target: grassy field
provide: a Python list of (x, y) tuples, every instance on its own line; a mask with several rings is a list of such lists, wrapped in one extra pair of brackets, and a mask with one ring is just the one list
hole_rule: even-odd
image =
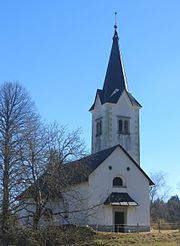
[(2, 240), (10, 245), (17, 246), (72, 246), (135, 246), (180, 246), (180, 231), (165, 231), (159, 232), (155, 231), (147, 233), (115, 233), (95, 232), (93, 229), (85, 227), (74, 227), (60, 228), (55, 227), (42, 230), (33, 230), (29, 229), (23, 230), (15, 230), (5, 235), (5, 234), (0, 235), (0, 246), (3, 245)]
[(95, 245), (97, 246), (101, 245), (106, 246), (128, 246), (132, 245), (137, 246), (180, 246), (180, 232), (173, 232), (165, 231), (167, 232), (156, 233), (158, 232), (143, 233), (135, 234), (137, 233), (130, 234), (132, 233), (125, 234), (127, 233), (101, 233), (99, 232), (94, 235), (94, 240), (90, 242), (86, 242), (86, 243), (81, 245), (91, 246)]

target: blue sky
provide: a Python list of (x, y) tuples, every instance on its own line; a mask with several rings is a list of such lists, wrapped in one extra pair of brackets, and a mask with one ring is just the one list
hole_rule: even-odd
[(171, 194), (180, 194), (180, 190), (177, 189), (177, 184), (180, 180), (180, 163), (179, 159), (180, 145), (180, 109), (179, 105), (180, 77), (180, 0), (134, 0), (110, 0), (93, 0), (89, 1), (81, 0), (74, 1), (62, 0), (32, 0), (28, 1), (20, 0), (0, 1), (0, 83), (19, 80), (29, 92), (37, 107), (43, 119), (49, 122), (56, 121), (62, 124), (67, 124), (71, 130), (81, 127), (86, 144), (89, 149), (91, 141), (91, 116), (88, 110), (93, 102), (97, 88), (102, 88), (112, 43), (114, 19), (114, 12), (117, 11), (118, 31), (120, 39), (120, 46), (123, 57), (125, 69), (127, 75), (129, 91), (134, 95), (143, 106), (141, 113), (141, 165), (147, 173), (158, 171), (162, 171), (167, 174), (167, 184), (172, 187)]

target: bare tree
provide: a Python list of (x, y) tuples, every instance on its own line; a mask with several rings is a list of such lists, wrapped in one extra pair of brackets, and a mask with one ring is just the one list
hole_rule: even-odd
[[(28, 186), (17, 199), (21, 201), (20, 204), (19, 210), (24, 212), (20, 214), (21, 220), (24, 219), (26, 224), (31, 224), (37, 230), (40, 219), (44, 216), (49, 216), (49, 221), (51, 216), (53, 216), (54, 212), (51, 208), (51, 203), (57, 202), (62, 197), (61, 193), (66, 189), (66, 193), (71, 180), (69, 180), (70, 175), (67, 176), (67, 166), (65, 163), (81, 157), (85, 155), (85, 151), (84, 142), (80, 139), (80, 130), (69, 132), (65, 126), (58, 126), (58, 124), (54, 124), (44, 128), (40, 127), (42, 126), (34, 128), (33, 132), (27, 136), (25, 147), (21, 153), (20, 159), (21, 161), (21, 170), (23, 170), (25, 183)], [(86, 172), (81, 167), (77, 167), (79, 176), (81, 171), (82, 175)], [(74, 192), (71, 192), (71, 196), (75, 196)], [(68, 170), (68, 174), (69, 174), (70, 170)]]
[(161, 171), (157, 172), (151, 173), (151, 178), (155, 184), (150, 190), (150, 209), (151, 219), (154, 220), (161, 216), (161, 217), (164, 216), (165, 211), (164, 206), (165, 203), (163, 202), (168, 198), (171, 188), (168, 186), (167, 181), (167, 175)]
[[(80, 136), (81, 134), (79, 129), (75, 131), (68, 131), (67, 127), (61, 126), (55, 124), (48, 126), (43, 125), (30, 97), (23, 87), (17, 82), (13, 83), (7, 82), (0, 87), (0, 177), (1, 181), (0, 186), (2, 214), (2, 230), (4, 234), (10, 230), (12, 215), (17, 214), (31, 221), (33, 228), (37, 229), (40, 221), (43, 216), (48, 216), (48, 219), (54, 215), (58, 215), (66, 218), (66, 209), (56, 211), (51, 209), (51, 205), (60, 201), (65, 205), (64, 201), (63, 192), (66, 193), (66, 197), (70, 195), (70, 200), (77, 201), (79, 205), (70, 212), (82, 212), (81, 204), (82, 202), (79, 192), (73, 188), (77, 181), (87, 181), (87, 166), (76, 160), (85, 156), (86, 154), (84, 143)], [(85, 207), (84, 212), (86, 213), (89, 208)], [(91, 208), (92, 209), (96, 208), (97, 204)], [(69, 162), (74, 163), (69, 166)]]
[(151, 187), (150, 192), (150, 198), (151, 202), (153, 202), (158, 199), (163, 200), (167, 199), (169, 195), (169, 193), (171, 189), (168, 185), (167, 182), (167, 174), (163, 173), (162, 171), (158, 171), (158, 172), (151, 173), (151, 178), (155, 184), (155, 185)]
[(27, 135), (27, 126), (34, 122), (38, 120), (38, 116), (35, 109), (34, 105), (29, 95), (23, 87), (17, 82), (6, 82), (0, 86), (0, 174), (2, 182), (1, 181), (2, 206), (2, 229), (5, 233), (9, 228), (9, 220), (11, 215), (11, 211), (12, 205), (14, 201), (15, 196), (21, 191), (21, 179), (19, 178), (21, 173), (21, 169), (19, 167), (18, 151), (20, 150), (20, 146), (23, 146), (24, 136)]

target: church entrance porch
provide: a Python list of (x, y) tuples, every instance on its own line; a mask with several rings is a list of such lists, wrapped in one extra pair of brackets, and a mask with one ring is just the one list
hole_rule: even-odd
[(118, 232), (123, 232), (127, 231), (128, 226), (127, 225), (127, 212), (130, 208), (138, 206), (138, 203), (130, 197), (128, 193), (116, 192), (112, 192), (107, 198), (104, 204), (108, 206), (110, 205), (112, 207), (113, 225), (113, 231)]

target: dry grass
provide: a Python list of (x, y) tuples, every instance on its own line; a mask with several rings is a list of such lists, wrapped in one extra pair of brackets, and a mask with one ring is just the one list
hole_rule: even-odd
[[(68, 227), (66, 228), (53, 228), (46, 230), (32, 231), (34, 230), (19, 230), (12, 233), (6, 235), (6, 239), (8, 239), (9, 245), (20, 246), (42, 246), (46, 245), (51, 246), (104, 246), (157, 246), (180, 246), (180, 231), (163, 231), (160, 233), (157, 231), (146, 233), (114, 233), (96, 232), (90, 228), (72, 227)], [(0, 246), (3, 245), (1, 242), (2, 235), (0, 235)]]
[(140, 234), (132, 233), (105, 233), (99, 232), (95, 234), (94, 239), (94, 240), (90, 242), (90, 241), (83, 244), (81, 245), (92, 246), (101, 246), (99, 245), (108, 246), (128, 246), (132, 245), (137, 246), (180, 246), (180, 233), (178, 232), (173, 232), (165, 231), (161, 233), (154, 232), (146, 233), (138, 233)]

